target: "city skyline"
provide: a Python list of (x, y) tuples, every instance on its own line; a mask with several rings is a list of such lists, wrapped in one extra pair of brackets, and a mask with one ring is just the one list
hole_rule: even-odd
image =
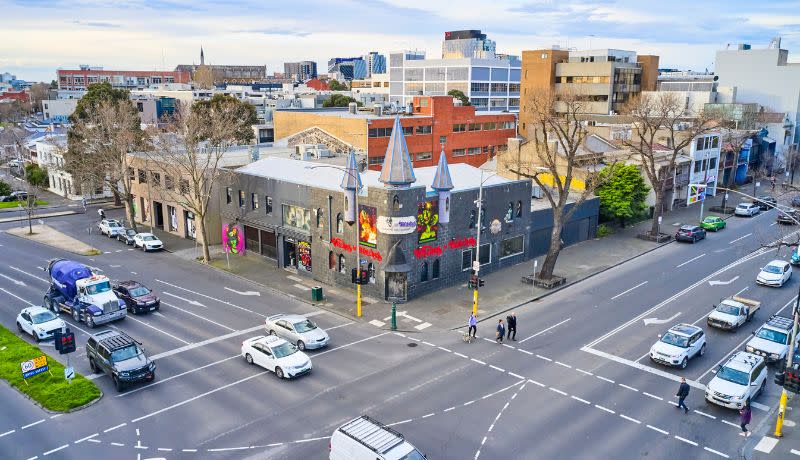
[(7, 23), (0, 33), (0, 69), (17, 74), (20, 79), (49, 81), (54, 78), (56, 68), (77, 68), (81, 63), (112, 69), (172, 70), (178, 64), (199, 63), (199, 49), (203, 45), (207, 63), (265, 65), (269, 73), (283, 70), (283, 62), (307, 60), (323, 63), (333, 56), (359, 55), (373, 50), (385, 53), (400, 49), (425, 50), (429, 57), (439, 57), (445, 30), (480, 29), (496, 42), (499, 53), (520, 54), (522, 50), (560, 46), (566, 48), (619, 48), (661, 56), (661, 67), (713, 71), (715, 51), (744, 41), (756, 48), (766, 47), (773, 36), (782, 36), (784, 48), (794, 51), (800, 44), (797, 31), (800, 15), (789, 14), (800, 2), (780, 0), (756, 5), (741, 2), (693, 2), (682, 0), (668, 4), (654, 2), (643, 8), (641, 3), (627, 0), (594, 2), (578, 1), (553, 2), (548, 0), (485, 2), (466, 0), (459, 9), (445, 10), (439, 4), (417, 0), (353, 0), (334, 4), (313, 0), (264, 5), (256, 2), (190, 2), (183, 0), (142, 1), (128, 0), (110, 5), (94, 0), (82, 0), (77, 2), (12, 0), (5, 10)]

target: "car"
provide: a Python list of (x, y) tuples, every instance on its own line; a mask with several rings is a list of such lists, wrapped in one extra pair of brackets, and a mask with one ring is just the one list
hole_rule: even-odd
[(734, 212), (735, 215), (738, 216), (752, 217), (760, 213), (760, 207), (754, 203), (746, 202), (742, 202), (737, 205)]
[(726, 221), (720, 217), (714, 216), (709, 216), (704, 218), (702, 222), (700, 223), (700, 227), (705, 230), (718, 232), (726, 227)]
[(153, 381), (155, 377), (156, 363), (148, 357), (141, 343), (137, 341), (122, 331), (109, 329), (90, 335), (85, 346), (87, 356), (91, 370), (95, 373), (103, 373), (110, 376), (117, 390), (121, 393), (129, 384), (145, 381)]
[(702, 328), (689, 324), (677, 324), (669, 329), (651, 348), (649, 354), (652, 361), (669, 366), (675, 366), (684, 369), (687, 367), (689, 360), (695, 357), (704, 355), (706, 348), (706, 337)]
[(766, 211), (773, 208), (777, 206), (777, 202), (776, 198), (771, 195), (761, 195), (756, 198), (755, 202), (759, 207), (762, 210)]
[(158, 310), (160, 306), (160, 300), (158, 296), (154, 294), (151, 290), (144, 285), (136, 281), (130, 280), (116, 283), (112, 283), (112, 289), (117, 296), (126, 303), (127, 309), (131, 313), (136, 314)]
[(253, 337), (242, 342), (241, 354), (249, 364), (255, 364), (275, 373), (277, 377), (291, 379), (311, 372), (312, 366), (310, 358), (291, 343), (275, 335)]
[(790, 259), (790, 263), (794, 266), (800, 265), (800, 245), (798, 245), (792, 253)]
[(158, 250), (163, 249), (163, 244), (161, 240), (160, 240), (151, 233), (137, 233), (133, 239), (133, 245), (135, 249), (140, 247), (146, 252), (152, 250)]
[(776, 259), (770, 262), (762, 268), (758, 275), (757, 274), (756, 282), (761, 285), (781, 287), (791, 278), (792, 274), (791, 264), (783, 260)]
[(791, 204), (792, 207), (796, 207), (800, 208), (800, 195), (797, 195), (792, 199)]
[(38, 306), (31, 306), (23, 309), (18, 315), (16, 321), (16, 325), (19, 332), (31, 335), (36, 342), (53, 338), (56, 331), (66, 327), (66, 323), (50, 310), (44, 307)]
[(279, 314), (270, 316), (265, 319), (265, 329), (269, 334), (281, 337), (294, 344), (301, 350), (322, 348), (328, 345), (329, 337), (327, 333), (313, 322), (304, 316), (295, 314)]
[(109, 237), (110, 238), (116, 237), (116, 236), (124, 231), (124, 227), (122, 225), (118, 220), (112, 219), (103, 219), (98, 225), (100, 233)]
[(693, 243), (706, 237), (706, 230), (698, 226), (694, 225), (682, 225), (678, 230), (675, 235), (676, 241), (688, 241)]
[(406, 440), (403, 435), (391, 428), (365, 415), (363, 415), (345, 423), (337, 428), (330, 437), (329, 448), (329, 460), (387, 460), (391, 459), (408, 460), (425, 460), (426, 456)]
[(766, 364), (763, 357), (747, 352), (737, 351), (725, 363), (719, 366), (715, 375), (706, 386), (705, 395), (706, 401), (714, 404), (733, 409), (740, 409), (747, 403), (763, 392), (766, 386), (767, 374)]
[(768, 362), (775, 362), (782, 361), (786, 356), (789, 350), (789, 345), (793, 324), (792, 318), (778, 315), (773, 315), (770, 319), (761, 326), (758, 330), (753, 333), (754, 336), (748, 341), (745, 347), (747, 352), (762, 356)]
[(800, 219), (800, 212), (792, 208), (784, 206), (778, 206), (778, 213), (776, 218), (776, 222), (780, 224), (795, 225)]
[(18, 190), (12, 191), (9, 195), (1, 197), (0, 201), (5, 202), (21, 202), (27, 200), (29, 194), (25, 191)]
[(127, 245), (134, 245), (134, 237), (137, 233), (135, 229), (129, 228), (125, 228), (123, 231), (117, 234), (117, 240), (123, 242)]

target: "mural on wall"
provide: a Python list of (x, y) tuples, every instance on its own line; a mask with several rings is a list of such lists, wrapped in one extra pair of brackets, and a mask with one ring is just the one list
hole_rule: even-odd
[(298, 268), (306, 271), (311, 273), (312, 269), (311, 248), (310, 243), (304, 241), (300, 241), (297, 243), (298, 263)]
[(418, 242), (423, 243), (437, 240), (438, 233), (438, 221), (439, 217), (438, 212), (438, 200), (434, 200), (423, 202), (418, 204), (417, 224), (418, 238)]
[(307, 231), (310, 231), (311, 227), (311, 211), (302, 207), (290, 205), (282, 205), (283, 225), (288, 226)]
[(359, 244), (363, 246), (374, 248), (377, 246), (377, 211), (375, 207), (363, 205), (359, 205), (359, 225), (360, 229), (359, 238)]
[(223, 226), (222, 239), (223, 247), (228, 253), (238, 255), (244, 253), (244, 242), (243, 231), (240, 226), (233, 224), (227, 224)]

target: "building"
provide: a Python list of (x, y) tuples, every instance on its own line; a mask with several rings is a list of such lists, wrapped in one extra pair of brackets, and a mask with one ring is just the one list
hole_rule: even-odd
[[(718, 76), (707, 73), (702, 73), (670, 71), (660, 73), (658, 78), (656, 92), (661, 93), (672, 94), (679, 100), (684, 102), (684, 115), (688, 117), (696, 116), (705, 110), (708, 104), (715, 104), (733, 100), (735, 96), (735, 88), (720, 87), (718, 83)], [(643, 94), (651, 94), (651, 91), (643, 90)]]
[(140, 117), (143, 124), (153, 125), (157, 124), (166, 117), (173, 114), (178, 103), (175, 98), (162, 96), (158, 97), (146, 96), (139, 95), (134, 97), (133, 94), (131, 98), (133, 103), (137, 108)]
[[(403, 301), (450, 286), (463, 283), (469, 278), (476, 254), (483, 274), (516, 264), (546, 251), (552, 220), (549, 207), (540, 201), (531, 199), (531, 181), (505, 179), (498, 176), (484, 177), (481, 170), (465, 164), (449, 165), (442, 155), (437, 166), (414, 167), (405, 143), (400, 117), (394, 117), (381, 171), (359, 171), (353, 155), (345, 168), (322, 167), (317, 163), (269, 157), (235, 170), (228, 189), (219, 196), (223, 232), (230, 238), (226, 243), (244, 257), (263, 258), (265, 263), (288, 269), (328, 284), (351, 288), (351, 270), (359, 266), (367, 273), (367, 284), (362, 287), (364, 295), (394, 301)], [(564, 238), (566, 245), (592, 237), (596, 229), (598, 206), (596, 199), (584, 204), (565, 227)], [(476, 200), (483, 182), (481, 219), (478, 223)], [(480, 248), (476, 250), (478, 226), (481, 230)]]
[(363, 92), (385, 94), (388, 98), (389, 92), (389, 77), (387, 73), (377, 74), (373, 73), (370, 78), (362, 80), (352, 80), (350, 88), (352, 93), (359, 93)]
[(380, 53), (373, 51), (361, 57), (367, 64), (367, 73), (366, 78), (368, 78), (375, 74), (387, 74), (386, 57)]
[(749, 44), (741, 44), (735, 49), (720, 50), (716, 53), (715, 72), (719, 77), (719, 85), (737, 88), (734, 103), (756, 103), (764, 107), (767, 112), (777, 112), (783, 115), (781, 123), (767, 125), (768, 140), (774, 141), (776, 153), (781, 154), (792, 149), (796, 149), (800, 138), (800, 131), (798, 127), (798, 113), (800, 113), (800, 64), (788, 62), (789, 51), (780, 47), (780, 38), (775, 38), (766, 49), (753, 49)]
[(301, 61), (299, 62), (292, 62), (284, 63), (284, 73), (287, 78), (293, 78), (294, 81), (300, 82), (304, 82), (310, 79), (318, 78), (316, 62), (310, 61)]
[(487, 38), (486, 34), (482, 34), (480, 30), (461, 30), (445, 32), (442, 47), (442, 59), (476, 58), (481, 59), (495, 59), (496, 42)]
[(328, 73), (331, 78), (348, 81), (365, 79), (368, 75), (368, 63), (364, 59), (364, 57), (336, 57), (329, 60), (328, 65)]
[[(412, 111), (400, 117), (408, 149), (415, 167), (435, 166), (439, 160), (439, 153), (444, 149), (448, 164), (465, 163), (475, 166), (480, 166), (505, 148), (507, 139), (516, 135), (516, 116), (512, 114), (479, 114), (474, 106), (455, 106), (451, 96), (416, 96), (411, 102)], [(342, 109), (302, 110), (292, 109), (275, 111), (274, 118), (276, 139), (287, 139), (288, 145), (323, 143), (336, 152), (346, 152), (352, 149), (366, 153), (369, 169), (379, 169), (384, 161), (384, 155), (391, 136), (395, 115), (384, 114), (381, 106), (371, 111), (361, 111)]]
[(84, 197), (90, 199), (113, 196), (111, 188), (105, 183), (93, 184), (88, 182), (78, 183), (69, 172), (64, 170), (65, 162), (63, 155), (67, 148), (67, 134), (48, 134), (35, 142), (36, 161), (40, 167), (48, 171), (48, 191), (55, 193), (71, 200), (80, 200)]
[(75, 98), (70, 99), (52, 99), (42, 100), (43, 120), (47, 122), (67, 123), (69, 118), (76, 109), (79, 99)]
[(101, 67), (93, 67), (82, 64), (78, 70), (62, 69), (57, 70), (58, 90), (86, 90), (90, 84), (109, 82), (114, 88), (131, 89), (142, 89), (154, 84), (173, 83), (189, 83), (192, 75), (187, 70), (179, 69), (173, 71), (119, 70), (105, 70)]

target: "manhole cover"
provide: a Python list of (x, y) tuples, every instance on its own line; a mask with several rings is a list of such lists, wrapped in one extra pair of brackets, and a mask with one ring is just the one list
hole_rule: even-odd
[(407, 346), (410, 347), (417, 347), (418, 345), (417, 343), (411, 342), (413, 343), (408, 343)]

